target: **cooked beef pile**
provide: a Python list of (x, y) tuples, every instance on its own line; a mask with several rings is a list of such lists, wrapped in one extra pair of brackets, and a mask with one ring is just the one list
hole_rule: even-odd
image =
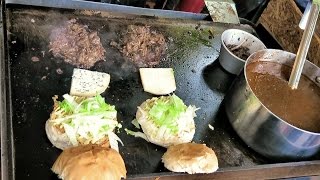
[(151, 67), (157, 65), (160, 61), (162, 57), (165, 53), (167, 46), (164, 36), (160, 33), (153, 30), (148, 26), (142, 26), (130, 25), (125, 33), (123, 34), (119, 44), (114, 42), (110, 42), (112, 46), (117, 46), (126, 58), (127, 58), (140, 67)]
[(80, 68), (89, 68), (93, 66), (96, 62), (105, 58), (104, 54), (105, 50), (102, 45), (96, 31), (89, 30), (87, 26), (83, 25), (77, 23), (75, 19), (70, 19), (72, 20), (67, 21), (63, 26), (53, 29), (50, 36), (50, 41), (49, 48), (52, 52), (55, 57), (59, 57), (63, 58), (66, 62), (76, 66)]
[(237, 48), (234, 48), (238, 46), (236, 45), (229, 45), (231, 44), (227, 45), (227, 47), (233, 54), (242, 59), (245, 60), (250, 56), (249, 49), (249, 48), (241, 46)]

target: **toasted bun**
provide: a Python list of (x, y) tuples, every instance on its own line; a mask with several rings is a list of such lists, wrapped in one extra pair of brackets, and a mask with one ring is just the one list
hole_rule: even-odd
[(142, 129), (145, 134), (150, 142), (163, 147), (167, 147), (172, 145), (184, 143), (191, 142), (194, 136), (195, 132), (195, 128), (194, 117), (195, 115), (189, 112), (182, 115), (180, 117), (177, 121), (178, 125), (179, 125), (179, 129), (177, 134), (172, 134), (169, 129), (168, 129), (164, 127), (157, 127), (152, 121), (147, 118), (147, 111), (145, 110), (147, 105), (148, 101), (153, 101), (157, 99), (155, 96), (154, 98), (150, 99), (149, 99), (144, 102), (139, 106), (136, 114), (136, 118)]
[(70, 91), (70, 95), (86, 97), (96, 96), (95, 95), (103, 93), (107, 88), (110, 82), (110, 75), (106, 73), (82, 69), (74, 68), (72, 78)]
[(215, 172), (218, 168), (218, 160), (213, 150), (209, 148), (204, 144), (188, 143), (176, 145), (168, 148), (166, 153), (162, 156), (162, 161), (167, 169), (171, 171), (178, 172), (186, 172), (190, 174), (199, 173), (210, 173)]
[[(54, 146), (62, 150), (66, 149), (74, 146), (72, 144), (65, 132), (62, 132), (57, 129), (49, 120), (47, 120), (45, 126), (46, 133), (49, 140)], [(110, 147), (110, 143), (109, 142), (108, 137), (106, 137), (96, 142), (95, 144), (105, 147)], [(77, 142), (81, 145), (85, 145), (86, 142), (85, 141), (83, 142)]]
[(65, 149), (60, 155), (53, 165), (52, 170), (54, 173), (58, 174), (61, 179), (68, 180), (76, 180), (80, 179), (93, 180), (118, 180), (126, 177), (126, 168), (123, 160), (120, 154), (116, 151), (110, 148), (103, 147), (95, 145), (84, 145), (86, 146), (81, 146)]
[(176, 89), (176, 85), (175, 81), (174, 72), (172, 68), (140, 68), (139, 71), (140, 71), (140, 75), (144, 91), (152, 94), (159, 95), (166, 95), (171, 93), (175, 91)]

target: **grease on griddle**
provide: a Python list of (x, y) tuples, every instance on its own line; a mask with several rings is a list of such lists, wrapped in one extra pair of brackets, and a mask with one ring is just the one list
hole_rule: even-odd
[(63, 70), (61, 68), (57, 68), (59, 69), (56, 69), (56, 73), (60, 75), (63, 74)]
[(115, 42), (116, 41), (111, 41), (110, 45), (120, 50), (124, 56), (135, 64), (140, 67), (152, 67), (156, 65), (161, 61), (162, 57), (165, 53), (167, 46), (164, 36), (160, 33), (156, 31), (151, 29), (149, 26), (145, 26), (129, 25), (127, 31), (123, 33), (119, 43)]
[(49, 49), (53, 53), (54, 57), (59, 57), (64, 59), (64, 61), (80, 68), (89, 68), (93, 66), (96, 62), (105, 58), (104, 54), (105, 50), (102, 45), (99, 37), (96, 31), (91, 31), (87, 26), (77, 23), (75, 19), (70, 19), (72, 20), (67, 21), (63, 26), (56, 28), (51, 31)]
[(32, 57), (31, 58), (32, 62), (39, 62), (40, 60), (38, 57), (34, 56)]
[(235, 55), (239, 58), (245, 60), (250, 56), (249, 49), (248, 47), (244, 47), (244, 46), (237, 47), (238, 45), (229, 44), (225, 46)]

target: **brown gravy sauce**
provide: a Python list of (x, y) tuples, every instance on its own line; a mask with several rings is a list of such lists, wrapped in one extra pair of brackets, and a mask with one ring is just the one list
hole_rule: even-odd
[(270, 110), (276, 115), (292, 125), (305, 130), (320, 133), (320, 87), (318, 86), (306, 76), (302, 75), (300, 80), (298, 89), (292, 90), (288, 85), (288, 81), (291, 71), (291, 67), (290, 67), (273, 62), (264, 62), (254, 62), (249, 64), (246, 68), (246, 74), (251, 88), (260, 101)]

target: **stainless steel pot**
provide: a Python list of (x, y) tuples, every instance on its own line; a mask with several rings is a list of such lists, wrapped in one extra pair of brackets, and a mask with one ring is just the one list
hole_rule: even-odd
[[(315, 133), (306, 131), (293, 126), (278, 117), (265, 107), (254, 94), (248, 83), (246, 75), (246, 68), (248, 64), (257, 61), (266, 61), (277, 62), (292, 67), (295, 57), (295, 55), (291, 53), (279, 50), (265, 49), (267, 50), (261, 50), (251, 55), (246, 61), (244, 69), (238, 77), (227, 94), (225, 100), (225, 108), (228, 119), (237, 133), (246, 144), (257, 152), (265, 156), (278, 161), (295, 160), (300, 160), (307, 159), (317, 154), (320, 150), (320, 133)], [(302, 73), (315, 82), (320, 76), (320, 68), (308, 61), (306, 62)], [(320, 111), (320, 106), (319, 109), (315, 109), (315, 111)], [(318, 86), (320, 86), (318, 81)]]

